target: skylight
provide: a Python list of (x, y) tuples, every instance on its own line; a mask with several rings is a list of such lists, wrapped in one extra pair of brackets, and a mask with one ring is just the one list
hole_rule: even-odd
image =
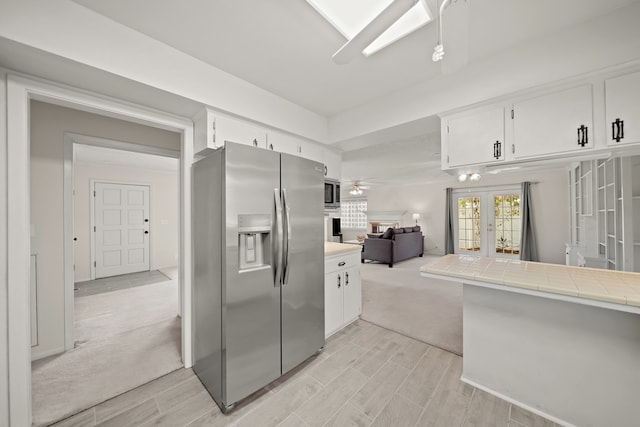
[[(355, 36), (394, 0), (307, 0), (321, 15), (349, 40)], [(363, 54), (369, 56), (434, 20), (425, 0), (420, 0), (406, 13), (369, 45), (364, 49)]]

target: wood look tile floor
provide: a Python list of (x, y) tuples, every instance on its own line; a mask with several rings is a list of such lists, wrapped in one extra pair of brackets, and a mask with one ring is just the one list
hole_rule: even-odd
[(237, 404), (235, 409), (227, 415), (223, 415), (191, 369), (181, 369), (84, 411), (58, 423), (56, 427), (113, 426), (231, 426), (235, 427), (254, 426), (306, 427), (335, 426), (471, 426), (540, 427), (557, 425), (548, 420), (461, 382), (462, 358), (458, 356), (364, 321), (358, 320), (328, 339), (324, 350), (285, 376)]

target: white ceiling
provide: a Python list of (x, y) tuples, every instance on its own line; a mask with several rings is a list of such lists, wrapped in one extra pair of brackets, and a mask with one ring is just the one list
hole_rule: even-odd
[[(349, 64), (340, 66), (333, 63), (331, 56), (346, 42), (345, 38), (326, 21), (304, 0), (184, 0), (179, 2), (171, 0), (75, 0), (76, 2), (127, 26), (315, 112), (329, 117), (431, 79), (441, 74), (441, 65), (431, 62), (431, 54), (436, 43), (436, 26), (430, 24), (369, 58), (361, 57)], [(451, 8), (446, 10), (443, 18), (445, 53), (447, 49), (447, 36), (451, 40), (458, 34), (467, 34), (469, 64), (502, 51), (630, 4), (638, 0), (453, 0)], [(458, 28), (456, 9), (468, 8), (469, 20), (465, 28)], [(436, 10), (435, 0), (427, 0), (432, 10)]]

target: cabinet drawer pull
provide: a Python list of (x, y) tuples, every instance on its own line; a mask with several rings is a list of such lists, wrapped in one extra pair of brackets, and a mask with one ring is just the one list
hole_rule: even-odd
[(341, 261), (343, 262), (339, 262), (338, 265), (340, 267), (341, 267), (347, 264), (345, 263), (347, 262)]

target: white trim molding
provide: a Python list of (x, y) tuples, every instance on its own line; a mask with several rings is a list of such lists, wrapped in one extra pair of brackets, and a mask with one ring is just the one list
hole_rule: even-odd
[(30, 267), (30, 222), (29, 147), (30, 143), (29, 124), (29, 106), (32, 99), (176, 132), (182, 135), (180, 162), (180, 263), (179, 270), (182, 334), (182, 355), (184, 367), (192, 367), (191, 324), (191, 166), (193, 160), (193, 121), (187, 119), (71, 88), (22, 76), (8, 74), (7, 79), (7, 253), (7, 279), (9, 402), (9, 426), (31, 426), (31, 376), (30, 301), (29, 289)]

